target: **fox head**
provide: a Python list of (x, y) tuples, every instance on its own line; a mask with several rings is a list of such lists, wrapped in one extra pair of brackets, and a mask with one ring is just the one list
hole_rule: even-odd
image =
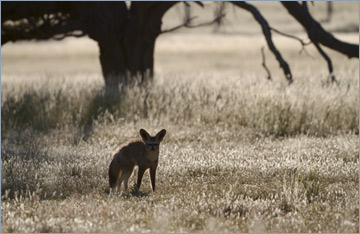
[(145, 144), (147, 149), (150, 150), (154, 151), (159, 149), (159, 145), (161, 141), (162, 141), (166, 134), (166, 130), (164, 129), (163, 129), (154, 136), (155, 137), (148, 135), (150, 134), (143, 129), (140, 129), (140, 135)]

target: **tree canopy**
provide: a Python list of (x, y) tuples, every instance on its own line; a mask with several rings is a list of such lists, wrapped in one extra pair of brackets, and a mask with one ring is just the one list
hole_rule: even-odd
[[(184, 3), (189, 9), (193, 3), (203, 7), (202, 2), (179, 2), (175, 1), (167, 2), (132, 2), (128, 4), (119, 1), (91, 2), (62, 2), (58, 1), (40, 2), (22, 1), (24, 2), (2, 2), (1, 11), (2, 15), (1, 24), (2, 31), (1, 40), (2, 45), (8, 42), (15, 42), (21, 40), (45, 40), (50, 39), (61, 40), (67, 37), (81, 37), (86, 35), (97, 42), (100, 50), (100, 60), (106, 87), (110, 87), (119, 83), (126, 84), (136, 79), (143, 83), (151, 80), (154, 74), (154, 48), (157, 37), (162, 33), (170, 32), (182, 27), (196, 27), (192, 23), (193, 17), (189, 14), (185, 16), (183, 24), (163, 32), (161, 28), (163, 15), (176, 4)], [(309, 11), (307, 2), (286, 2), (280, 2), (288, 12), (306, 31), (310, 41), (326, 61), (332, 80), (336, 80), (333, 74), (333, 66), (331, 60), (322, 47), (326, 47), (339, 52), (350, 58), (359, 57), (359, 45), (344, 42), (336, 38), (322, 27), (321, 23), (315, 20)], [(240, 1), (232, 1), (227, 3), (233, 5), (251, 13), (254, 18), (260, 25), (268, 46), (274, 55), (283, 71), (286, 79), (291, 83), (293, 79), (290, 67), (272, 41), (272, 31), (299, 40), (303, 46), (308, 44), (292, 35), (281, 32), (271, 27), (265, 18), (257, 8), (248, 2)], [(223, 7), (217, 12), (215, 18), (207, 24), (220, 23), (225, 14)]]

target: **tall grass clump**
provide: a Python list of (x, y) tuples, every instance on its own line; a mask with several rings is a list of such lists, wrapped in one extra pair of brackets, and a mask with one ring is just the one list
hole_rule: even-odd
[(298, 80), (293, 84), (289, 86), (282, 82), (271, 82), (255, 77), (202, 77), (198, 79), (194, 77), (160, 77), (158, 81), (144, 87), (137, 85), (127, 87), (120, 93), (117, 89), (111, 93), (102, 91), (100, 86), (90, 85), (83, 85), (84, 88), (67, 85), (46, 87), (36, 90), (32, 89), (14, 93), (5, 90), (2, 95), (2, 133), (6, 132), (10, 129), (19, 129), (30, 128), (41, 131), (68, 126), (79, 128), (84, 128), (92, 125), (94, 120), (100, 122), (123, 120), (132, 122), (147, 119), (151, 121), (168, 121), (179, 124), (183, 123), (190, 124), (240, 126), (252, 129), (257, 132), (265, 135), (284, 136), (303, 134), (318, 136), (325, 136), (329, 134), (346, 133), (350, 132), (358, 134), (359, 113), (358, 102), (358, 79), (353, 79), (345, 75), (339, 78), (341, 85), (329, 84), (323, 84), (318, 80), (307, 77)]
[[(42, 132), (46, 132), (52, 129), (62, 129), (71, 126), (77, 125), (84, 114), (84, 109), (87, 104), (87, 100), (92, 98), (93, 93), (96, 89), (91, 87), (91, 92), (85, 89), (78, 89), (60, 81), (56, 82), (49, 82), (45, 79), (44, 83), (35, 85), (30, 84), (26, 85), (13, 86), (12, 84), (2, 84), (2, 101), (1, 106), (2, 110), (1, 117), (2, 135), (7, 132), (16, 131), (20, 131), (26, 129), (30, 129)], [(92, 87), (92, 84), (86, 84)]]

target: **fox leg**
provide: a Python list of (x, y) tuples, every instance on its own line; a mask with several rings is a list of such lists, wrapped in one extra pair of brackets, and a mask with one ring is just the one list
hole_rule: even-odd
[(122, 181), (123, 181), (125, 177), (125, 173), (121, 170), (121, 171), (118, 176), (117, 190), (120, 191), (121, 191), (121, 189)]
[(119, 169), (118, 171), (114, 170), (114, 169), (111, 164), (109, 168), (109, 186), (111, 190), (114, 190), (116, 187), (118, 183), (119, 176), (121, 173), (121, 172)]
[(137, 185), (137, 189), (139, 189), (141, 184), (142, 178), (146, 169), (141, 167), (140, 166), (138, 172)]
[(150, 175), (152, 187), (153, 191), (155, 191), (155, 183), (156, 171), (156, 167), (151, 167), (150, 170)]
[(126, 191), (128, 188), (128, 182), (130, 175), (131, 177), (131, 172), (127, 172), (129, 173), (125, 173), (124, 176), (124, 185)]
[(112, 176), (114, 175), (109, 174), (109, 185), (110, 189), (114, 189), (115, 188), (117, 183), (116, 178), (117, 177)]

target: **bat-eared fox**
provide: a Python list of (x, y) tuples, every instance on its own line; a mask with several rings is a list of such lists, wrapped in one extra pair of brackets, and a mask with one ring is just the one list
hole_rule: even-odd
[(157, 165), (158, 165), (159, 149), (160, 142), (163, 140), (166, 134), (166, 130), (164, 128), (154, 136), (150, 136), (144, 129), (140, 129), (140, 133), (141, 139), (132, 140), (122, 144), (120, 149), (114, 156), (110, 164), (109, 169), (109, 184), (111, 190), (120, 190), (122, 182), (124, 180), (124, 186), (126, 191), (128, 188), (128, 180), (132, 173), (135, 166), (138, 166), (137, 190), (140, 188), (142, 178), (145, 170), (150, 169), (150, 175), (152, 187), (153, 191), (155, 191), (155, 180)]

